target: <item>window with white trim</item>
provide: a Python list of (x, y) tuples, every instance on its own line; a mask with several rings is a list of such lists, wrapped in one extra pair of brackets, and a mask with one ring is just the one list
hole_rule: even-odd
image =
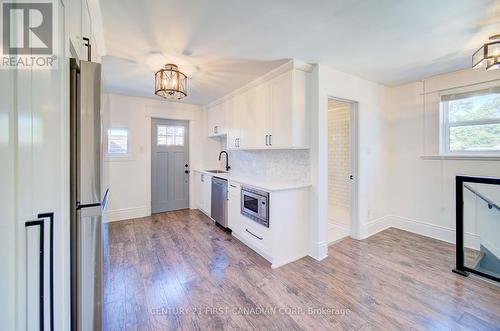
[(184, 146), (184, 126), (157, 125), (157, 146)]
[(119, 128), (109, 128), (107, 132), (107, 156), (127, 156), (129, 153), (129, 132), (128, 128), (121, 127)]
[(442, 116), (441, 137), (441, 149), (443, 154), (447, 154), (476, 155), (480, 154), (491, 155), (500, 155), (500, 87), (494, 87), (470, 92), (446, 95), (441, 95), (441, 112)]

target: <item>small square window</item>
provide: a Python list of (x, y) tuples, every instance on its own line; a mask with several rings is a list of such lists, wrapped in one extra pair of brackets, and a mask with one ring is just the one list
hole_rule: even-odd
[(111, 156), (124, 156), (128, 155), (129, 141), (128, 128), (109, 128), (108, 131), (108, 135), (107, 154)]
[(184, 146), (184, 136), (185, 132), (183, 126), (173, 126), (157, 125), (157, 146)]

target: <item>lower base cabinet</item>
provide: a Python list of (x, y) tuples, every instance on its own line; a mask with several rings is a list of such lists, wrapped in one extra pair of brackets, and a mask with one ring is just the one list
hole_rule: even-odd
[(210, 216), (211, 212), (211, 184), (212, 176), (199, 172), (195, 171), (195, 186), (196, 204), (198, 208), (208, 216)]
[(264, 226), (241, 214), (241, 184), (229, 181), (228, 186), (228, 208), (229, 226), (234, 236), (270, 262), (273, 269), (279, 267), (308, 255), (308, 202), (308, 187), (302, 188), (270, 192), (269, 203), (269, 228)]

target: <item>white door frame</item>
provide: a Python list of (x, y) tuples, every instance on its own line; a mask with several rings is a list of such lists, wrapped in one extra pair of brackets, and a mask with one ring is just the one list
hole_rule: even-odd
[[(350, 132), (349, 143), (349, 148), (350, 158), (349, 162), (350, 174), (353, 178), (350, 182), (349, 189), (349, 210), (350, 218), (349, 222), (350, 232), (350, 236), (355, 239), (358, 239), (360, 234), (358, 212), (358, 111), (359, 105), (357, 101), (347, 99), (328, 95), (327, 98), (327, 102), (330, 100), (334, 100), (350, 104), (350, 119), (349, 128)], [(330, 175), (328, 172), (328, 178)]]

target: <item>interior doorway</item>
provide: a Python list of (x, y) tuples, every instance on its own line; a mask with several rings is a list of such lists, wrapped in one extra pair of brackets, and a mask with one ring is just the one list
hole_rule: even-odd
[(357, 102), (335, 98), (329, 98), (328, 103), (328, 221), (328, 239), (329, 243), (336, 242), (347, 236), (356, 237), (357, 229), (356, 205), (357, 205), (356, 183), (357, 163), (356, 165), (357, 147), (356, 131), (357, 127)]
[(151, 123), (151, 212), (156, 213), (184, 209), (189, 207), (189, 121), (152, 118)]

